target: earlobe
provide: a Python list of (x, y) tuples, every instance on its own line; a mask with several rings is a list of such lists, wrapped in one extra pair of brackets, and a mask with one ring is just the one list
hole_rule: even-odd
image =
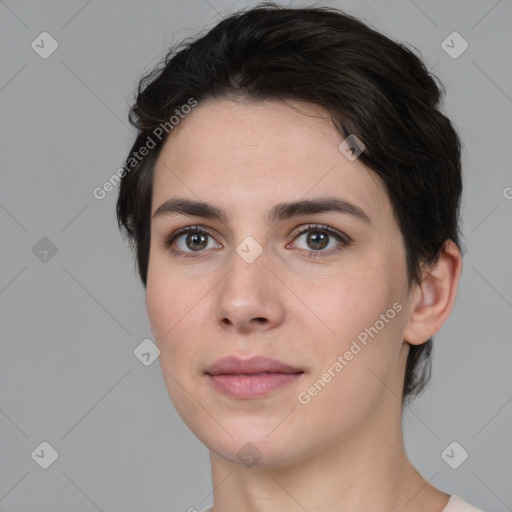
[(422, 283), (416, 286), (412, 295), (409, 320), (404, 330), (404, 341), (414, 345), (419, 345), (425, 342), (440, 329), (452, 310), (456, 295), (462, 267), (462, 257), (459, 249), (451, 239), (447, 241), (435, 264), (424, 270)]

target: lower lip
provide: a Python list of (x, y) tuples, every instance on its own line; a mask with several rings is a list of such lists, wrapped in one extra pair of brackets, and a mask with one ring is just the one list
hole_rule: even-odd
[(294, 382), (301, 377), (304, 373), (283, 374), (285, 373), (270, 373), (266, 374), (256, 374), (252, 375), (236, 374), (208, 376), (215, 389), (222, 393), (235, 398), (243, 398), (247, 399), (265, 396), (277, 389), (290, 384)]

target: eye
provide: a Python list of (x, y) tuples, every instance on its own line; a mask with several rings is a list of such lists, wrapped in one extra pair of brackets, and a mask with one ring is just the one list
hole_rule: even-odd
[[(309, 247), (302, 248), (297, 247), (302, 251), (308, 252), (307, 257), (312, 258), (324, 256), (328, 256), (350, 245), (352, 241), (350, 237), (328, 226), (315, 224), (311, 224), (302, 228), (294, 235), (292, 247), (296, 246), (295, 241), (306, 234), (305, 240)], [(176, 257), (198, 257), (204, 249), (221, 248), (220, 244), (211, 246), (210, 241), (214, 238), (209, 232), (197, 226), (187, 226), (172, 233), (164, 242), (164, 246), (172, 252)], [(333, 238), (337, 242), (333, 248), (331, 243)], [(330, 247), (331, 246), (330, 250), (323, 250)], [(175, 244), (177, 249), (172, 248)], [(290, 244), (285, 247), (289, 248)]]
[[(309, 225), (300, 229), (296, 235), (294, 241), (306, 234), (305, 241), (308, 247), (298, 248), (310, 252), (307, 256), (311, 258), (327, 256), (344, 248), (350, 245), (351, 241), (350, 237), (341, 233), (329, 226), (314, 224), (316, 225)], [(327, 251), (323, 249), (328, 248), (333, 239), (338, 242), (334, 247)]]
[[(209, 243), (209, 238), (213, 240), (212, 235), (203, 229), (196, 226), (187, 226), (174, 232), (165, 240), (164, 244), (175, 256), (196, 257), (193, 253), (199, 253), (203, 251), (203, 249), (212, 248)], [(177, 250), (172, 249), (172, 245), (176, 242)]]

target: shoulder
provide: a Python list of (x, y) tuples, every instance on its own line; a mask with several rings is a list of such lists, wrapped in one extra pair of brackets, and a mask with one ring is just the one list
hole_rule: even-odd
[[(465, 501), (464, 499), (457, 495), (451, 495), (451, 498), (442, 512), (484, 512)], [(208, 506), (199, 512), (212, 512), (213, 509), (212, 506)]]
[(442, 512), (483, 512), (482, 510), (475, 507), (464, 500), (464, 499), (457, 495), (451, 495), (451, 497), (445, 508), (444, 508)]

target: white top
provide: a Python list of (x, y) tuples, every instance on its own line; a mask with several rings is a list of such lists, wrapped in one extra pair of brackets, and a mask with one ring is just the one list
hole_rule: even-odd
[(484, 512), (480, 509), (479, 509), (468, 503), (458, 495), (451, 495), (450, 499), (445, 507), (442, 512)]
[[(483, 512), (482, 510), (475, 507), (468, 503), (463, 499), (460, 496), (452, 494), (447, 504), (442, 512)], [(213, 505), (210, 506), (200, 511), (201, 512), (213, 512)]]

